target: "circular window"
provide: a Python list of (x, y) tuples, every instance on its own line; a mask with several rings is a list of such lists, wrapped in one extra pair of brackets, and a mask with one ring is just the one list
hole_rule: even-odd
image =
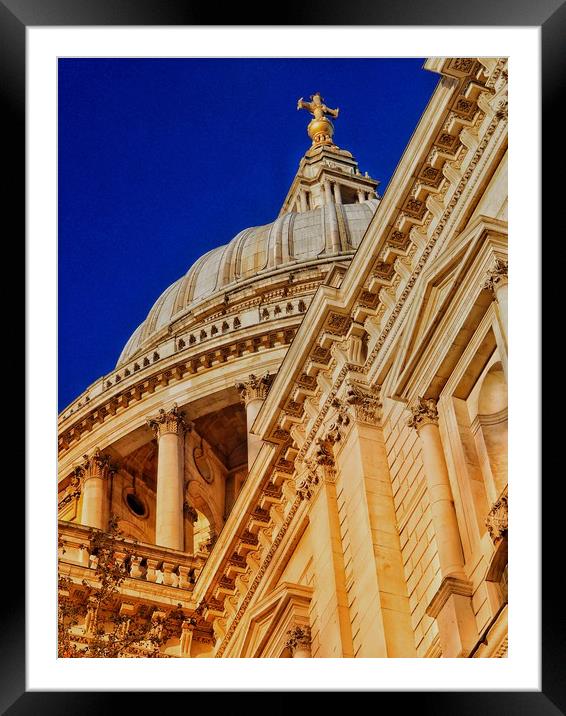
[(128, 493), (126, 496), (126, 502), (131, 511), (137, 516), (142, 517), (146, 515), (147, 511), (145, 503), (134, 493)]

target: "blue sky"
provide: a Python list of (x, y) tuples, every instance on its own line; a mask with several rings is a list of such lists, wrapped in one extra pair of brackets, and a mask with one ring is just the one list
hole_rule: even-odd
[(421, 67), (425, 59), (235, 59), (59, 59), (58, 134), (58, 390), (60, 411), (100, 376), (112, 370), (126, 341), (165, 288), (182, 275), (201, 254), (228, 241), (243, 228), (274, 221), (301, 159), (311, 143), (305, 131), (310, 115), (296, 110), (297, 99), (320, 91), (330, 107), (340, 107), (334, 138), (337, 145), (354, 153), (361, 170), (382, 181), (378, 190), (383, 193), (439, 78)]

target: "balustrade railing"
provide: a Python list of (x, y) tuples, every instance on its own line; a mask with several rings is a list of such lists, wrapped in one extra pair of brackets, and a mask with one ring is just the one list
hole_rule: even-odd
[[(204, 564), (205, 560), (202, 555), (189, 554), (159, 546), (140, 542), (126, 537), (108, 535), (105, 541), (105, 549), (111, 549), (114, 562), (127, 577), (181, 589), (192, 590), (194, 583)], [(59, 562), (78, 566), (96, 571), (99, 561), (95, 539), (91, 539), (93, 532), (90, 527), (59, 521)]]

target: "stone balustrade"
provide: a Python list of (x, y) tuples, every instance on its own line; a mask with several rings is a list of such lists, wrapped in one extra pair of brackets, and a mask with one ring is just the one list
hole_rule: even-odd
[[(132, 539), (118, 537), (114, 551), (114, 557), (118, 563), (122, 563), (126, 574), (129, 578), (181, 589), (192, 590), (194, 583), (204, 564), (205, 559), (200, 554), (194, 555), (155, 545), (138, 542)], [(59, 562), (95, 570), (98, 564), (98, 558), (91, 547), (90, 528), (82, 525), (59, 521)]]

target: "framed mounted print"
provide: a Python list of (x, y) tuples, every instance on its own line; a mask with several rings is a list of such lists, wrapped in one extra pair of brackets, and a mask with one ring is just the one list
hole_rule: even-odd
[(564, 704), (552, 658), (552, 636), (540, 631), (540, 510), (536, 405), (526, 420), (518, 398), (522, 389), (537, 395), (538, 346), (520, 331), (539, 322), (536, 293), (519, 290), (532, 270), (539, 228), (538, 169), (538, 87), (540, 25), (548, 103), (557, 77), (548, 65), (563, 12), (519, 19), (510, 6), (497, 18), (480, 5), (458, 22), (430, 6), (425, 24), (409, 9), (343, 17), (330, 7), (326, 25), (316, 25), (305, 9), (294, 26), (212, 25), (186, 8), (142, 4), (135, 10), (87, 3), (71, 9), (52, 2), (43, 16), (23, 3), (8, 8), (5, 26), (14, 109), (22, 111), (22, 38), (26, 33), (27, 210), (29, 318), (26, 641), (21, 627), (7, 651), (6, 713), (68, 708), (94, 713), (105, 707), (106, 691), (380, 691), (418, 700), (433, 713), (553, 713)]

